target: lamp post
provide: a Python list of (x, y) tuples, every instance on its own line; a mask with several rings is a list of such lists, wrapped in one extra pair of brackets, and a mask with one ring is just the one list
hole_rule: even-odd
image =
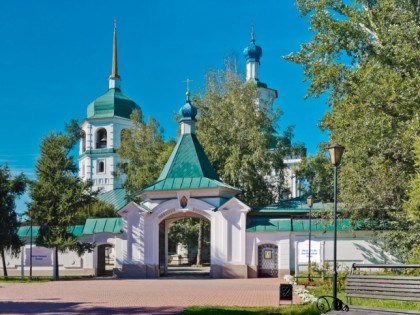
[(311, 195), (307, 197), (307, 205), (308, 205), (310, 209), (309, 216), (309, 247), (308, 264), (308, 280), (311, 281), (311, 215), (312, 209), (314, 202), (314, 197)]
[(32, 252), (33, 234), (33, 230), (32, 232), (33, 226), (33, 216), (35, 212), (36, 211), (32, 208), (29, 209), (30, 225), (30, 262), (29, 260), (30, 265), (30, 269), (29, 276), (30, 280), (32, 280)]
[(337, 298), (337, 168), (340, 164), (343, 153), (344, 153), (345, 147), (339, 144), (333, 144), (328, 148), (331, 162), (334, 167), (334, 238), (333, 261), (333, 308), (337, 311), (337, 302), (336, 304)]

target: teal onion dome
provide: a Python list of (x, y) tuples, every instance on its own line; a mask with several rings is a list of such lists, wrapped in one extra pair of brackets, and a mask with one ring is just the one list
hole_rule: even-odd
[(189, 91), (186, 93), (187, 97), (186, 103), (182, 106), (179, 112), (181, 117), (180, 119), (181, 121), (188, 120), (195, 120), (195, 118), (197, 114), (197, 109), (196, 107), (192, 105), (190, 98), (190, 93)]
[(254, 39), (252, 39), (249, 45), (244, 49), (243, 53), (245, 57), (247, 62), (259, 62), (262, 55), (262, 49), (261, 47), (256, 45)]

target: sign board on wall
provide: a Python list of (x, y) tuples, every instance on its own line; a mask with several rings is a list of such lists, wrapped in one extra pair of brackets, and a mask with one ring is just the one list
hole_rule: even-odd
[[(52, 250), (47, 248), (34, 246), (32, 249), (32, 265), (35, 266), (52, 266)], [(30, 258), (30, 249), (26, 247), (25, 264), (27, 266), (31, 265), (30, 264), (29, 260)]]
[[(306, 242), (299, 243), (298, 246), (298, 262), (300, 263), (304, 263), (308, 262), (309, 256), (309, 241), (304, 241)], [(311, 262), (321, 263), (321, 242), (313, 241), (311, 241)]]

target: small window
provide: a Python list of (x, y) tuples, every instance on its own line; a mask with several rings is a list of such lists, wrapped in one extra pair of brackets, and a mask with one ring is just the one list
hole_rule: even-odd
[(100, 160), (99, 162), (98, 160), (98, 169), (97, 173), (104, 173), (105, 171), (105, 162), (104, 160)]
[(107, 133), (106, 129), (102, 128), (98, 130), (96, 134), (96, 148), (98, 149), (102, 148), (106, 148), (107, 146)]

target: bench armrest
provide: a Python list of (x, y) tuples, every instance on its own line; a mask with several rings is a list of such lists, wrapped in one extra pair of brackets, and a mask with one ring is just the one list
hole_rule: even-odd
[(348, 305), (347, 305), (341, 300), (337, 298), (335, 300), (333, 296), (322, 296), (317, 299), (316, 305), (319, 311), (320, 310), (324, 314), (330, 311), (335, 310), (348, 311), (349, 309)]

